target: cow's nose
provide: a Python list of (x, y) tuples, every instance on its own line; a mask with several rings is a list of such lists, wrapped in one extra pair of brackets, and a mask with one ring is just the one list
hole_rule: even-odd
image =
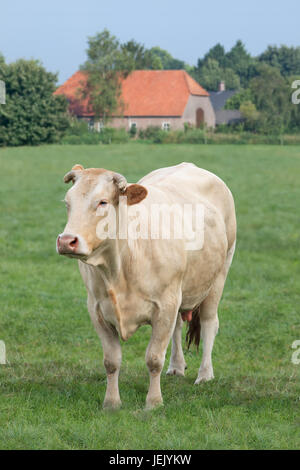
[(76, 249), (78, 248), (78, 238), (75, 236), (68, 234), (63, 234), (58, 236), (57, 241), (57, 249), (60, 254), (67, 254), (76, 253)]

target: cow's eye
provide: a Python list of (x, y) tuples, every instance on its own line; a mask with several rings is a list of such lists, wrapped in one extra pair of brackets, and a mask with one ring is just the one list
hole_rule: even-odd
[(99, 206), (106, 206), (107, 205), (107, 201), (105, 200), (101, 200), (98, 205)]

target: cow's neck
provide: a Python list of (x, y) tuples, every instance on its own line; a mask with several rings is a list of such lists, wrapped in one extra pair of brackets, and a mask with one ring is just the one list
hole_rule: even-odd
[(139, 325), (136, 321), (135, 311), (144, 311), (140, 302), (144, 302), (138, 294), (139, 290), (139, 281), (137, 273), (137, 267), (135, 254), (133, 248), (129, 245), (127, 240), (107, 240), (93, 255), (89, 260), (89, 264), (94, 265), (100, 274), (105, 286), (105, 298), (110, 299), (112, 310), (114, 314), (116, 322), (116, 326), (122, 338), (127, 340)]
[(118, 239), (114, 240), (107, 240), (101, 243), (100, 247), (93, 253), (92, 257), (89, 258), (88, 263), (89, 264), (97, 267), (105, 284), (106, 290), (113, 289), (117, 291), (122, 290), (122, 292), (132, 290), (132, 285), (131, 281), (135, 271), (135, 258), (134, 253), (127, 240), (121, 240)]
[(101, 243), (100, 247), (94, 251), (92, 255), (88, 260), (88, 264), (97, 267), (100, 271), (106, 283), (111, 283), (118, 277), (118, 273), (120, 269), (121, 260), (118, 255), (119, 250), (118, 247), (118, 240), (107, 240)]

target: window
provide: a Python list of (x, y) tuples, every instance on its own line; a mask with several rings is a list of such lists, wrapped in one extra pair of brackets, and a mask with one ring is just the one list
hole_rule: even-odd
[(98, 121), (97, 122), (94, 127), (94, 128), (97, 132), (101, 132), (104, 128), (104, 124), (102, 120)]
[(162, 129), (166, 131), (169, 131), (170, 129), (170, 122), (163, 122), (162, 125)]
[(137, 123), (135, 122), (130, 122), (129, 125), (130, 128), (129, 131), (130, 136), (134, 138), (137, 134)]
[(91, 131), (101, 132), (104, 128), (104, 124), (102, 120), (98, 121), (95, 122), (93, 118), (91, 118), (88, 122), (88, 130)]

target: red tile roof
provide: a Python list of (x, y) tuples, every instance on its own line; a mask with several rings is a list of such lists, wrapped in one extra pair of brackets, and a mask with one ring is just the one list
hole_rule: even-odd
[[(203, 88), (184, 70), (138, 70), (132, 72), (127, 78), (122, 81), (122, 99), (125, 105), (123, 112), (123, 116), (182, 116), (190, 95), (205, 96), (209, 96), (209, 93)], [(77, 116), (92, 116), (93, 113), (87, 99), (83, 100), (78, 97), (78, 90), (86, 80), (86, 76), (83, 72), (78, 71), (56, 90), (55, 94), (62, 94), (66, 96), (70, 103), (70, 111), (74, 112)]]

